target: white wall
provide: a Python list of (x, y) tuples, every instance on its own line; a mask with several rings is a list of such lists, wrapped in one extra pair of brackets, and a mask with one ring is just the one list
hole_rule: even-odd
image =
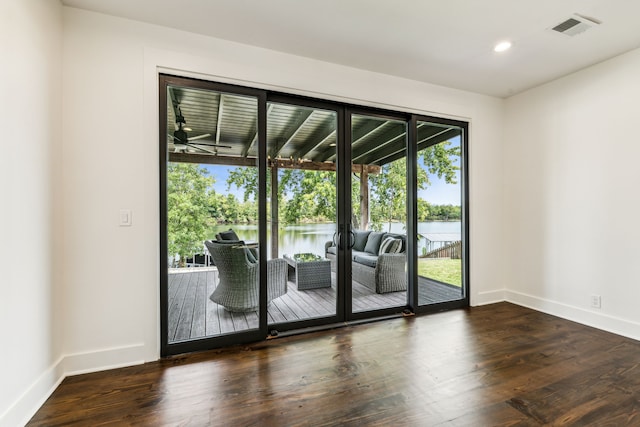
[[(159, 356), (159, 274), (158, 115), (157, 70), (337, 100), (471, 120), (471, 303), (478, 304), (504, 298), (503, 278), (491, 267), (502, 259), (501, 231), (502, 175), (501, 133), (502, 125), (502, 100), (274, 52), (154, 26), (63, 7), (62, 78), (56, 67), (61, 54), (55, 46), (61, 28), (49, 22), (40, 29), (15, 24), (10, 29), (23, 38), (32, 57), (38, 48), (29, 46), (31, 37), (46, 46), (53, 59), (44, 65), (37, 58), (23, 57), (20, 85), (13, 90), (41, 103), (36, 106), (37, 117), (13, 113), (17, 122), (32, 132), (35, 142), (24, 149), (28, 158), (12, 153), (10, 172), (1, 169), (6, 182), (27, 181), (3, 198), (13, 208), (1, 222), (13, 235), (11, 255), (33, 249), (39, 264), (34, 270), (32, 257), (17, 264), (20, 270), (2, 290), (2, 304), (11, 299), (10, 317), (31, 316), (29, 330), (9, 331), (11, 347), (20, 348), (35, 362), (9, 360), (2, 364), (15, 388), (2, 386), (2, 390), (23, 390), (34, 384), (53, 384), (65, 375), (154, 360)], [(58, 91), (62, 80), (62, 141), (58, 140), (60, 109), (43, 107), (42, 101)], [(133, 210), (133, 227), (117, 227), (119, 209)], [(13, 378), (15, 363), (27, 366), (28, 372)], [(25, 87), (33, 72), (43, 85)], [(12, 225), (30, 220), (24, 245), (24, 230)], [(1, 403), (6, 407), (15, 396), (2, 395)], [(61, 322), (49, 326), (54, 315), (61, 314)], [(56, 217), (56, 208), (64, 206), (64, 216)], [(29, 335), (27, 343), (19, 341), (25, 333)]]
[[(66, 217), (65, 262), (68, 307), (66, 311), (64, 349), (69, 354), (92, 354), (97, 359), (78, 369), (90, 369), (157, 358), (158, 354), (158, 262), (158, 129), (157, 68), (223, 81), (232, 81), (246, 84), (394, 108), (401, 108), (471, 119), (472, 233), (472, 284), (474, 302), (482, 302), (483, 293), (503, 289), (501, 278), (489, 267), (500, 259), (501, 219), (497, 206), (501, 206), (501, 154), (502, 100), (349, 68), (74, 9), (64, 8), (64, 147), (65, 157), (64, 182), (66, 210), (77, 215)], [(133, 227), (117, 227), (118, 211), (123, 208), (133, 209)]]
[[(504, 234), (510, 257), (504, 264), (507, 269), (508, 300), (635, 338), (640, 340), (640, 285), (640, 265), (638, 261), (640, 236), (640, 199), (638, 195), (640, 146), (637, 126), (640, 115), (640, 50), (636, 50), (509, 99), (506, 103), (505, 170)], [(590, 295), (602, 295), (602, 309), (590, 308)]]
[(26, 0), (0, 1), (0, 26), (1, 52), (0, 81), (2, 97), (0, 112), (2, 127), (0, 163), (0, 226), (2, 271), (0, 281), (0, 335), (1, 339), (0, 362), (0, 426), (19, 426), (43, 401), (61, 375), (53, 369), (61, 354), (60, 311), (64, 308), (60, 295), (61, 271), (59, 267), (61, 248), (59, 173), (61, 138), (62, 7), (56, 1)]

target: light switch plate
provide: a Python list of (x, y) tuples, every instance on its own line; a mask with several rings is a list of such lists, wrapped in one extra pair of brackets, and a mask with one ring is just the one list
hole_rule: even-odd
[(131, 226), (132, 224), (132, 214), (131, 210), (125, 209), (121, 210), (120, 209), (119, 221), (119, 225), (122, 226)]

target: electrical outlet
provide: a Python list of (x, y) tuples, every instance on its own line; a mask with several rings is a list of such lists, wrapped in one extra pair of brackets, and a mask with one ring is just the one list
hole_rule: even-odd
[(591, 295), (591, 307), (594, 308), (601, 308), (601, 296), (599, 295)]

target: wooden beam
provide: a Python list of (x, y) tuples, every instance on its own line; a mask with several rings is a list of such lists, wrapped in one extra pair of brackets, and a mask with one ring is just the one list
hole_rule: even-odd
[(294, 127), (293, 131), (285, 138), (274, 146), (269, 152), (272, 157), (276, 157), (280, 152), (284, 146), (291, 142), (305, 125), (312, 117), (315, 111), (316, 110), (312, 110), (306, 111), (302, 110), (299, 115), (299, 117), (293, 127)]
[(202, 164), (215, 164), (233, 166), (257, 167), (257, 160), (254, 156), (250, 158), (246, 157), (224, 156), (199, 153), (185, 153), (169, 152), (169, 161), (172, 162), (197, 163)]
[[(256, 167), (257, 163), (257, 159), (253, 157), (243, 157), (225, 156), (196, 153), (183, 153), (169, 152), (169, 162), (199, 163), (202, 164), (215, 164), (233, 166)], [(336, 171), (336, 165), (332, 162), (319, 162), (299, 160), (283, 159), (272, 159), (268, 161), (268, 166), (285, 169), (317, 170), (318, 171)], [(380, 174), (381, 167), (377, 165), (372, 165), (352, 164), (352, 172), (359, 173), (364, 169), (370, 174)]]
[(220, 143), (221, 128), (222, 124), (222, 119), (224, 111), (224, 94), (220, 94), (219, 98), (217, 115), (216, 132), (215, 139), (215, 143), (219, 145)]
[[(365, 140), (370, 136), (378, 132), (385, 127), (391, 122), (388, 121), (368, 120), (365, 124), (357, 129), (354, 129), (354, 133), (352, 137), (352, 147), (354, 147), (360, 143)], [(335, 151), (325, 153), (326, 157), (320, 160), (333, 160), (337, 157)]]
[(336, 129), (331, 129), (327, 134), (322, 136), (317, 140), (312, 140), (294, 154), (294, 158), (303, 158), (310, 152), (319, 147), (327, 141), (336, 136)]
[[(248, 152), (258, 139), (258, 134), (257, 129), (253, 137), (246, 143), (242, 151), (241, 155), (242, 157), (246, 157), (248, 153)], [(274, 107), (274, 104), (270, 104), (268, 107), (267, 112), (267, 121)]]

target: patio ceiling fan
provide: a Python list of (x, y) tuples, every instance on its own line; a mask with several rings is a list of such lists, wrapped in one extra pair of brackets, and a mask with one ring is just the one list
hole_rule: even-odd
[[(178, 113), (176, 116), (176, 122), (178, 125), (178, 129), (174, 131), (173, 135), (167, 134), (168, 138), (173, 138), (173, 142), (176, 150), (185, 151), (189, 147), (212, 154), (217, 155), (217, 148), (233, 148), (230, 146), (207, 142), (192, 142), (212, 136), (208, 133), (190, 137), (188, 135), (187, 130), (184, 126), (186, 121), (178, 106), (177, 108)], [(202, 147), (203, 146), (214, 147), (213, 151)]]

